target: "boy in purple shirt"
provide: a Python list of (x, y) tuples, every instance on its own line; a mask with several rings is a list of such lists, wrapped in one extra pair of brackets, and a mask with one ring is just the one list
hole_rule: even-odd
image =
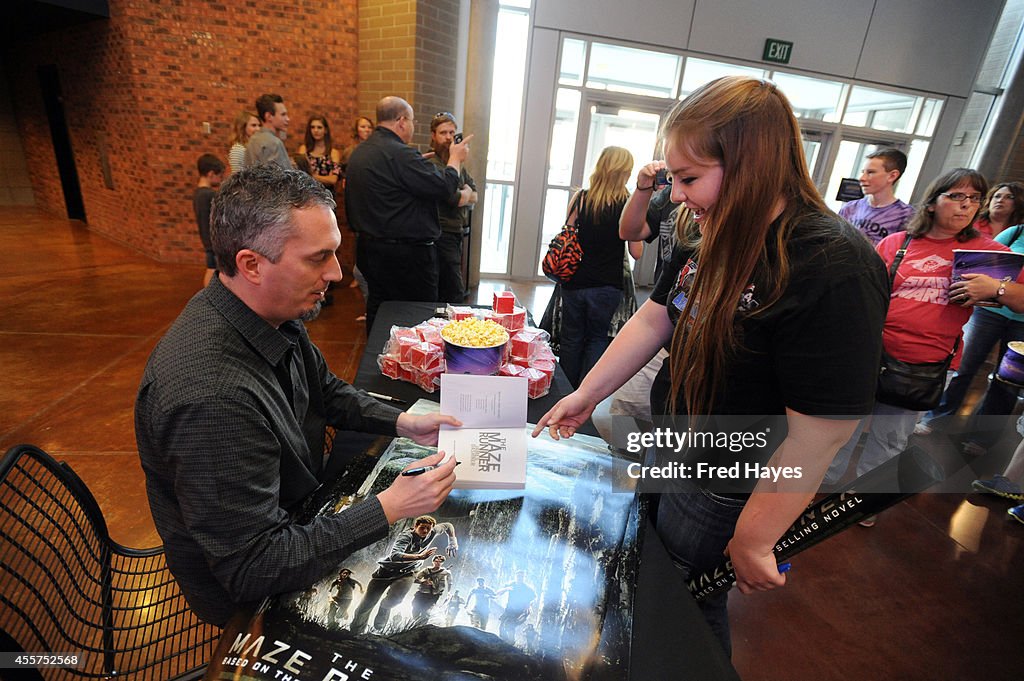
[(885, 148), (867, 155), (859, 180), (865, 197), (845, 204), (838, 214), (867, 236), (870, 241), (876, 245), (884, 238), (896, 232), (903, 231), (914, 211), (913, 207), (896, 198), (894, 192), (895, 185), (906, 169), (907, 157), (901, 150), (890, 148)]

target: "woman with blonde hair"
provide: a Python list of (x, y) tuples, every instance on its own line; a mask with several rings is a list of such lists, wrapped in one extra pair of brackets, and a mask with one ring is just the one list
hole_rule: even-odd
[[(649, 299), (629, 321), (576, 391), (563, 399), (539, 421), (535, 434), (547, 426), (552, 438), (571, 436), (601, 401), (644, 366), (662, 346), (671, 350), (651, 390), (655, 423), (679, 436), (649, 452), (647, 462), (678, 473), (641, 490), (660, 493), (651, 497), (654, 525), (686, 580), (720, 566), (728, 553), (742, 594), (768, 590), (786, 583), (773, 554), (774, 545), (813, 497), (832, 458), (873, 404), (887, 298), (886, 270), (865, 239), (825, 207), (807, 171), (799, 127), (787, 98), (769, 81), (731, 75), (703, 85), (672, 109), (662, 130), (667, 172), (672, 182), (672, 200), (691, 210), (693, 229), (684, 235)], [(702, 612), (728, 653), (730, 645), (725, 593), (702, 601)], [(655, 176), (641, 170), (637, 191), (652, 191)], [(791, 474), (761, 480), (764, 464)]]
[(572, 385), (577, 387), (611, 342), (609, 330), (613, 316), (622, 298), (624, 243), (618, 234), (618, 221), (629, 195), (626, 184), (633, 170), (633, 158), (629, 150), (611, 145), (602, 151), (591, 176), (589, 189), (578, 191), (571, 200), (566, 224), (577, 224), (583, 256), (577, 271), (569, 281), (561, 284), (561, 317), (559, 331), (559, 361)]
[(233, 173), (244, 169), (246, 145), (249, 139), (260, 127), (260, 121), (256, 114), (243, 110), (235, 116), (232, 126), (232, 133), (229, 139), (230, 146), (228, 155), (229, 165), (229, 171)]

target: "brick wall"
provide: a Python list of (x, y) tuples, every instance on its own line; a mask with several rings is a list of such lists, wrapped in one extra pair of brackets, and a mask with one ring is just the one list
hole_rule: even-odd
[(377, 100), (388, 95), (401, 96), (412, 105), (417, 123), (413, 142), (425, 149), (429, 142), (429, 120), (438, 111), (450, 111), (454, 105), (459, 0), (359, 0), (359, 105), (364, 114), (373, 119)]
[(458, 37), (459, 0), (420, 0), (417, 17), (415, 80), (415, 117), (423, 123), (417, 126), (416, 142), (422, 141), (426, 147), (429, 143), (429, 121), (436, 112), (452, 111), (455, 104), (455, 84)]
[[(56, 64), (60, 77), (65, 111), (90, 228), (162, 261), (202, 262), (190, 200), (196, 179), (195, 159), (207, 151), (226, 159), (231, 121), (240, 108), (251, 109), (256, 95), (275, 91), (285, 98), (292, 120), (287, 148), (292, 152), (301, 144), (307, 115), (312, 111), (322, 111), (331, 122), (336, 145), (343, 145), (352, 119), (361, 112), (356, 91), (358, 64), (357, 0), (288, 0), (280, 2), (242, 0), (151, 2), (147, 0), (110, 0), (110, 20), (100, 20), (15, 41), (6, 46), (3, 60), (37, 205), (54, 214), (66, 214), (36, 74), (38, 65)], [(103, 171), (103, 151), (108, 161), (113, 189), (106, 187)], [(211, 123), (211, 134), (202, 133), (202, 122)]]
[[(34, 201), (24, 150), (19, 133), (15, 114), (11, 107), (1, 107), (0, 112), (0, 206), (33, 205)], [(0, 71), (0, 101), (10, 101), (7, 79), (4, 73)]]
[(359, 106), (363, 115), (375, 120), (376, 103), (383, 97), (390, 95), (400, 96), (414, 105), (415, 96), (414, 83), (416, 43), (416, 0), (359, 0), (359, 34), (358, 39), (360, 60), (358, 80)]

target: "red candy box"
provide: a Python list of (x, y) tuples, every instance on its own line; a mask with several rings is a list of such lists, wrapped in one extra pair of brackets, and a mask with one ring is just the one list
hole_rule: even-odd
[(423, 390), (429, 393), (435, 392), (439, 381), (440, 371), (425, 371), (418, 369), (413, 369), (414, 383)]
[(435, 345), (439, 347), (443, 347), (443, 341), (441, 336), (439, 327), (429, 323), (424, 322), (414, 327), (420, 338), (424, 341)]
[(470, 318), (475, 316), (475, 312), (472, 307), (464, 306), (453, 306), (449, 305), (447, 308), (447, 315), (450, 321), (461, 321), (459, 320)]
[(528, 379), (528, 396), (531, 398), (538, 398), (546, 395), (549, 391), (551, 383), (551, 377), (538, 369), (529, 367), (522, 370), (519, 375)]
[(383, 375), (384, 375), (392, 379), (399, 379), (400, 375), (400, 366), (397, 360), (391, 357), (384, 355), (378, 356), (378, 364)]
[(522, 376), (525, 369), (527, 368), (516, 364), (504, 364), (499, 370), (499, 375), (504, 376)]
[(410, 347), (409, 352), (409, 363), (412, 368), (424, 371), (431, 371), (438, 372), (442, 364), (443, 350), (439, 346), (426, 342), (420, 342)]
[(492, 312), (490, 318), (505, 328), (512, 334), (525, 328), (526, 312), (525, 308), (515, 307), (511, 313), (504, 314), (496, 312)]
[(536, 359), (529, 362), (529, 366), (546, 374), (549, 378), (553, 377), (555, 369), (555, 364), (553, 361), (545, 359)]
[(511, 353), (513, 357), (524, 358), (528, 359), (533, 356), (537, 342), (541, 337), (542, 332), (538, 329), (524, 329), (514, 334), (511, 339)]
[(422, 342), (417, 335), (415, 338), (402, 337), (397, 338), (398, 350), (398, 358), (400, 363), (404, 365), (411, 363), (411, 354), (412, 348)]
[(510, 291), (494, 292), (492, 307), (493, 311), (502, 314), (510, 314), (514, 312), (516, 300), (514, 293)]

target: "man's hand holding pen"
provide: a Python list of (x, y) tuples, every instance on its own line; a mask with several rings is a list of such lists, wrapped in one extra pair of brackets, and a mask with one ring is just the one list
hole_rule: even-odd
[[(405, 469), (426, 468), (422, 473), (410, 475), (398, 475), (388, 488), (377, 494), (377, 499), (381, 505), (389, 524), (404, 518), (408, 518), (432, 512), (438, 508), (448, 496), (455, 482), (455, 459), (441, 452), (410, 463)], [(434, 436), (435, 443), (437, 437), (435, 429)], [(442, 417), (448, 420), (452, 417)]]

